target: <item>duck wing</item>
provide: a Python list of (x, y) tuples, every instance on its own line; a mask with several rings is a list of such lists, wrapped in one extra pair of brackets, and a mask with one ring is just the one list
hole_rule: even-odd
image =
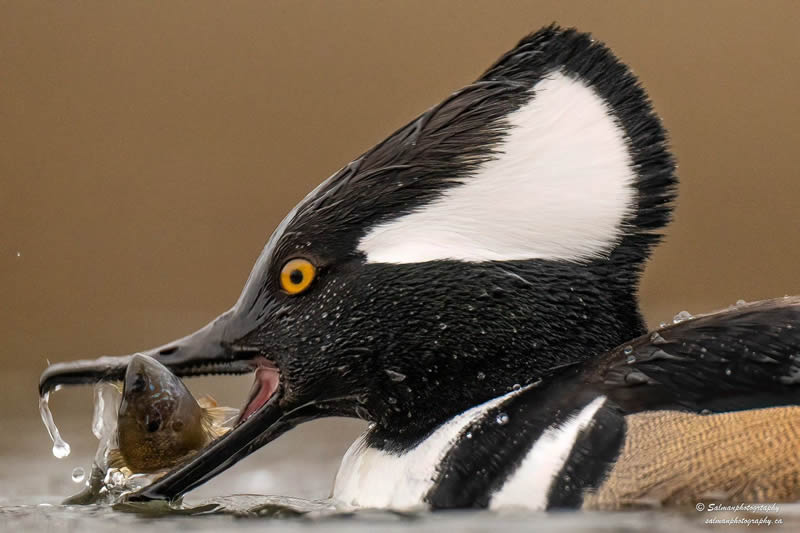
[(603, 394), (627, 414), (655, 410), (667, 410), (724, 412), (777, 406), (796, 405), (800, 403), (800, 297), (785, 297), (741, 305), (722, 311), (695, 317), (645, 335), (606, 353), (583, 367), (578, 381)]

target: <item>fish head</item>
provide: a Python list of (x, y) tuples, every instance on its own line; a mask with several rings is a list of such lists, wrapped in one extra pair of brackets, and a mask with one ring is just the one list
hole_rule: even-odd
[(146, 472), (173, 466), (180, 458), (203, 447), (208, 442), (202, 424), (203, 411), (183, 382), (163, 365), (149, 356), (138, 354), (131, 358), (124, 377), (122, 398), (117, 421), (117, 440), (120, 453), (128, 466), (135, 472)]

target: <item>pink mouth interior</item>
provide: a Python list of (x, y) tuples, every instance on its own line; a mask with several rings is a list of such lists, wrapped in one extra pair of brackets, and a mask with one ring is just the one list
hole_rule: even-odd
[(277, 368), (270, 362), (265, 359), (261, 359), (258, 363), (255, 373), (255, 379), (251, 389), (248, 402), (242, 411), (238, 420), (237, 425), (243, 422), (264, 406), (278, 389), (279, 385), (279, 373)]

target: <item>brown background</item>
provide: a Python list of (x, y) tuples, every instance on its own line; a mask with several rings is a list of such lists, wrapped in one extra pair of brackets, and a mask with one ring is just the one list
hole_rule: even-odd
[[(797, 209), (800, 198), (800, 114), (796, 97), (800, 86), (800, 1), (640, 2), (351, 2), (18, 2), (0, 2), (0, 385), (0, 454), (25, 454), (46, 459), (50, 446), (36, 416), (36, 380), (47, 362), (145, 349), (185, 334), (231, 306), (268, 235), (294, 203), (325, 177), (417, 114), (472, 79), (525, 34), (553, 21), (590, 31), (613, 48), (640, 76), (671, 133), (682, 184), (676, 220), (647, 270), (641, 294), (648, 320), (656, 324), (682, 309), (708, 311), (737, 301), (800, 293)], [(88, 435), (89, 389), (60, 392), (54, 399), (56, 417), (69, 440)], [(194, 384), (238, 405), (249, 389), (249, 379), (218, 378)], [(289, 435), (297, 455), (328, 441), (305, 429), (304, 439)], [(344, 443), (356, 425), (329, 421), (325, 434)]]

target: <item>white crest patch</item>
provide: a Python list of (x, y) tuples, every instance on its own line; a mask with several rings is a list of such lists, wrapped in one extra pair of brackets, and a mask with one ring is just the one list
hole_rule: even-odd
[(547, 504), (548, 494), (551, 485), (562, 469), (580, 432), (590, 424), (598, 410), (606, 400), (605, 396), (600, 396), (588, 404), (575, 416), (565, 421), (562, 425), (548, 428), (534, 444), (516, 471), (492, 497), (490, 503), (490, 510), (505, 507), (519, 507), (535, 510), (544, 510)]
[(416, 211), (372, 228), (361, 240), (358, 247), (371, 263), (411, 263), (445, 259), (477, 262), (499, 260), (541, 259), (581, 261), (607, 254), (622, 235), (622, 221), (633, 212), (636, 196), (635, 175), (624, 133), (607, 105), (594, 90), (578, 79), (556, 72), (536, 83), (529, 102), (507, 116), (508, 131), (497, 150), (497, 155), (440, 197)]
[(415, 447), (400, 455), (391, 454), (365, 445), (365, 436), (360, 437), (348, 450), (343, 459), (335, 480), (333, 497), (338, 503), (353, 507), (407, 510), (426, 505), (423, 499), (431, 488), (438, 474), (437, 468), (464, 428), (485, 415), (490, 410), (530, 387), (524, 387), (518, 391), (514, 391), (463, 412), (441, 426)]

